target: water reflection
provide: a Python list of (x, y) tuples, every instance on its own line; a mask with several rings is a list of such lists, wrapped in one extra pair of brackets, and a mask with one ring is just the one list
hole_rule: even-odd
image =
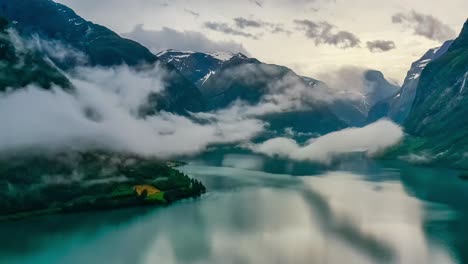
[(392, 164), (371, 163), (362, 161), (337, 164), (336, 170), (327, 172), (323, 168), (311, 167), (311, 177), (305, 174), (309, 165), (289, 163), (282, 164), (259, 156), (237, 153), (217, 156), (216, 160), (198, 161), (181, 169), (204, 181), (211, 192), (198, 200), (188, 200), (170, 207), (153, 210), (147, 208), (100, 213), (46, 217), (21, 222), (0, 224), (0, 235), (13, 239), (0, 241), (0, 263), (256, 263), (465, 263), (467, 259), (466, 229), (463, 224), (467, 217), (463, 203), (468, 197), (468, 184), (461, 182), (454, 171), (417, 168), (398, 163)]

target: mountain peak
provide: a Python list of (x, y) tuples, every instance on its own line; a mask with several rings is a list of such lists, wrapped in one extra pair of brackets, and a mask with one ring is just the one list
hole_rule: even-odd
[(369, 81), (380, 81), (385, 78), (382, 72), (375, 70), (368, 70), (364, 72), (365, 78), (365, 79)]
[(241, 53), (236, 53), (219, 51), (213, 52), (201, 52), (185, 50), (186, 51), (171, 49), (167, 49), (156, 54), (156, 56), (161, 57), (166, 57), (170, 56), (171, 57), (182, 57), (180, 56), (186, 57), (194, 55), (203, 56), (208, 56), (221, 62), (222, 63), (226, 62), (234, 58), (241, 59), (248, 59), (248, 57)]
[(236, 54), (229, 52), (214, 52), (212, 53), (207, 53), (207, 55), (209, 55), (219, 60), (224, 62), (229, 60), (241, 53)]
[(467, 19), (458, 37), (454, 42), (450, 48), (450, 50), (453, 50), (461, 48), (468, 48), (468, 19)]

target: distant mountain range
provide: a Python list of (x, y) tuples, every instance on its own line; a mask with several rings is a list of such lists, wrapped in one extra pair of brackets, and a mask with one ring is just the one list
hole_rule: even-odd
[[(218, 53), (205, 53), (189, 51), (182, 51), (168, 50), (158, 54), (159, 58), (174, 65), (184, 76), (198, 86), (206, 103), (208, 112), (226, 108), (240, 100), (252, 106), (260, 104), (270, 95), (286, 93), (285, 89), (295, 89), (299, 96), (307, 90), (313, 91), (320, 82), (314, 79), (299, 76), (291, 70), (285, 67), (263, 63), (254, 58), (250, 58), (242, 54)], [(259, 116), (270, 124), (270, 129), (279, 132), (289, 127), (299, 133), (326, 133), (348, 126), (331, 111), (328, 106), (316, 98), (310, 97), (305, 97), (298, 101), (306, 107), (299, 109), (287, 109), (283, 111), (266, 113)], [(286, 96), (280, 100), (296, 100)]]
[[(213, 110), (225, 108), (237, 100), (242, 100), (251, 104), (257, 104), (275, 85), (282, 86), (276, 93), (284, 93), (286, 89), (299, 86), (312, 92), (316, 91), (316, 98), (304, 98), (305, 103), (316, 108), (327, 108), (332, 113), (323, 115), (332, 119), (336, 117), (349, 126), (360, 126), (366, 123), (367, 112), (376, 103), (391, 96), (398, 91), (399, 87), (388, 82), (381, 72), (373, 70), (364, 71), (362, 78), (365, 88), (362, 94), (350, 94), (346, 91), (337, 91), (328, 87), (326, 83), (313, 78), (298, 75), (287, 67), (263, 63), (257, 59), (248, 57), (243, 54), (224, 53), (207, 53), (188, 51), (167, 50), (156, 54), (160, 59), (175, 66), (182, 74), (199, 88), (207, 105), (207, 110)], [(320, 92), (325, 93), (325, 97), (331, 97), (334, 99), (326, 98), (321, 98)]]

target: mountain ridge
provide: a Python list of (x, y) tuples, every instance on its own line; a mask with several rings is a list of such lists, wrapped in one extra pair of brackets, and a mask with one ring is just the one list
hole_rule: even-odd
[(426, 163), (468, 169), (468, 139), (467, 135), (468, 125), (466, 117), (468, 113), (468, 95), (467, 91), (468, 67), (468, 19), (463, 27), (458, 38), (454, 40), (448, 51), (436, 60), (430, 62), (422, 72), (411, 112), (403, 124), (406, 131), (410, 136), (402, 145), (390, 153), (390, 155), (401, 156), (417, 156)]
[[(204, 104), (199, 91), (191, 82), (181, 75), (177, 69), (171, 65), (165, 63), (138, 42), (120, 37), (120, 35), (105, 27), (86, 20), (78, 15), (71, 9), (66, 6), (50, 0), (0, 0), (0, 15), (11, 21), (14, 28), (23, 36), (27, 38), (33, 35), (37, 35), (41, 38), (59, 41), (82, 52), (88, 57), (90, 66), (112, 67), (126, 64), (131, 67), (139, 67), (143, 64), (158, 65), (170, 74), (165, 77), (167, 96), (154, 95), (151, 102), (152, 112), (162, 110), (183, 114), (188, 111), (195, 112), (204, 110)], [(76, 65), (61, 64), (58, 60), (54, 62), (66, 70)]]

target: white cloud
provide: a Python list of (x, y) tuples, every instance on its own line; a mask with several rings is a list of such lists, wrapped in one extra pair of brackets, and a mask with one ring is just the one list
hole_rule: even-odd
[(190, 118), (163, 112), (153, 116), (142, 117), (138, 116), (138, 109), (144, 105), (150, 93), (159, 93), (164, 91), (164, 86), (161, 80), (165, 73), (157, 67), (147, 71), (137, 72), (127, 67), (121, 67), (108, 69), (96, 68), (89, 69), (85, 68), (77, 69), (70, 77), (75, 89), (71, 94), (59, 88), (55, 88), (49, 91), (32, 86), (0, 95), (0, 122), (2, 126), (0, 133), (0, 152), (36, 149), (48, 151), (87, 150), (100, 149), (160, 157), (164, 158), (184, 154), (193, 154), (203, 150), (211, 144), (236, 142), (248, 140), (263, 130), (263, 123), (255, 119), (245, 119), (217, 116), (202, 123), (194, 121)]
[(313, 161), (327, 164), (341, 155), (358, 151), (366, 153), (371, 156), (376, 154), (400, 142), (403, 138), (404, 134), (401, 127), (388, 120), (381, 120), (362, 128), (350, 128), (335, 132), (330, 133), (320, 137), (311, 139), (304, 145), (300, 145), (292, 139), (284, 138), (275, 138), (259, 144), (254, 144), (249, 147), (254, 151), (270, 156), (278, 156), (295, 160), (304, 161)]
[(412, 10), (411, 12), (405, 13), (398, 13), (392, 16), (392, 22), (395, 24), (401, 24), (408, 28), (413, 29), (413, 34), (425, 37), (429, 39), (443, 42), (456, 37), (456, 32), (452, 28), (441, 21), (437, 18), (431, 15), (423, 14)]

